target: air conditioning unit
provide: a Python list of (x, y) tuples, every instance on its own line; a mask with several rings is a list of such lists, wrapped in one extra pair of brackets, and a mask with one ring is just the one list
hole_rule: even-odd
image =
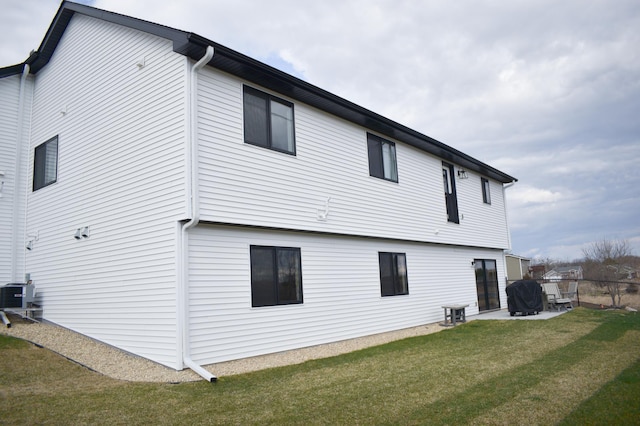
[(10, 308), (27, 309), (30, 304), (34, 302), (35, 294), (35, 286), (30, 284), (16, 283), (10, 283), (0, 287), (0, 309)]

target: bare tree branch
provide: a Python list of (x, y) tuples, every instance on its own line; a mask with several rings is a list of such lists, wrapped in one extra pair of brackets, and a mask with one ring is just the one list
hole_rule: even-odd
[(587, 246), (582, 249), (585, 260), (583, 268), (586, 276), (606, 287), (612, 299), (612, 305), (620, 308), (622, 295), (620, 281), (624, 278), (626, 274), (623, 267), (626, 260), (630, 259), (632, 255), (632, 249), (628, 240), (611, 240), (603, 238), (602, 240), (596, 241)]

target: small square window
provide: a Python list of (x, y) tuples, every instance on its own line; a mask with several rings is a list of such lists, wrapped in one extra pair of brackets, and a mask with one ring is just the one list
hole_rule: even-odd
[(481, 178), (482, 189), (483, 201), (486, 204), (491, 204), (490, 187), (490, 182), (485, 178)]
[(295, 155), (295, 145), (293, 104), (252, 88), (244, 86), (244, 131), (245, 143), (264, 147), (270, 149)]
[(43, 143), (35, 148), (34, 155), (33, 182), (32, 190), (35, 191), (56, 182), (57, 178), (58, 150), (58, 137), (56, 136)]
[(381, 296), (386, 296), (405, 295), (409, 294), (408, 287), (406, 259), (406, 255), (403, 253), (397, 253), (379, 252), (379, 262), (381, 286)]
[(302, 303), (302, 280), (300, 248), (257, 246), (250, 246), (251, 270), (252, 307), (259, 307)]
[(394, 143), (371, 134), (367, 134), (369, 165), (370, 176), (372, 176), (391, 181), (398, 182), (398, 177), (396, 157), (396, 148)]

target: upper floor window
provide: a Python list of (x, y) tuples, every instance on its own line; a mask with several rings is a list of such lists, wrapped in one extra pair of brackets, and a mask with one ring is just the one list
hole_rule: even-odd
[(55, 136), (35, 148), (34, 156), (33, 179), (33, 191), (37, 190), (56, 182), (57, 178), (58, 150), (58, 137)]
[(491, 204), (490, 188), (490, 184), (487, 178), (481, 178), (483, 200), (483, 201), (483, 202), (487, 204)]
[(261, 246), (250, 246), (252, 307), (258, 307), (302, 303), (302, 278), (300, 248)]
[(244, 134), (245, 142), (251, 144), (295, 155), (294, 119), (293, 112), (293, 104), (252, 88), (244, 86)]
[(396, 158), (396, 149), (394, 143), (368, 133), (367, 136), (368, 147), (369, 167), (370, 175), (376, 177), (396, 182), (398, 181), (397, 165)]
[(384, 296), (405, 295), (409, 293), (408, 286), (406, 260), (406, 255), (403, 253), (397, 253), (379, 252), (379, 262), (381, 286), (381, 295)]
[(448, 222), (459, 223), (459, 218), (457, 200), (456, 188), (454, 176), (454, 168), (452, 164), (443, 162), (442, 167), (444, 190), (447, 214)]

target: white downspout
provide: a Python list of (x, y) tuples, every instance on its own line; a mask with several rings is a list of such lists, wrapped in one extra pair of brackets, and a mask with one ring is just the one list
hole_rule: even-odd
[(17, 276), (18, 262), (18, 256), (20, 240), (18, 238), (18, 210), (20, 203), (20, 194), (22, 170), (22, 154), (23, 136), (24, 116), (25, 90), (26, 80), (30, 71), (30, 66), (25, 63), (23, 69), (20, 83), (17, 127), (16, 144), (16, 157), (14, 186), (13, 201), (12, 224), (12, 238), (11, 249), (12, 253), (11, 260), (11, 280), (14, 282), (22, 282), (24, 279)]
[[(511, 182), (503, 185), (503, 197), (505, 213), (505, 221), (507, 229), (508, 243), (508, 249), (511, 250), (512, 248), (511, 234), (510, 231), (507, 207), (506, 189), (510, 188), (511, 186), (515, 185), (516, 181), (515, 180)], [(504, 271), (505, 277), (508, 278), (507, 272), (506, 257), (503, 251)], [(505, 281), (505, 286), (507, 283)]]
[(505, 184), (503, 184), (503, 197), (505, 209), (505, 221), (507, 226), (508, 234), (508, 247), (510, 251), (512, 249), (512, 245), (510, 232), (508, 215), (507, 206), (506, 190), (514, 185), (515, 185), (516, 181), (512, 181), (512, 182)]
[(205, 55), (191, 68), (188, 93), (189, 97), (188, 112), (189, 117), (188, 134), (186, 142), (187, 170), (187, 193), (189, 200), (188, 206), (191, 219), (183, 225), (180, 233), (178, 290), (178, 316), (179, 320), (178, 329), (178, 340), (181, 345), (182, 363), (208, 381), (213, 382), (217, 380), (215, 376), (192, 360), (190, 354), (189, 288), (189, 281), (188, 230), (196, 226), (200, 221), (198, 190), (198, 136), (197, 127), (198, 123), (197, 104), (197, 74), (212, 58), (214, 54), (213, 46), (208, 46)]

